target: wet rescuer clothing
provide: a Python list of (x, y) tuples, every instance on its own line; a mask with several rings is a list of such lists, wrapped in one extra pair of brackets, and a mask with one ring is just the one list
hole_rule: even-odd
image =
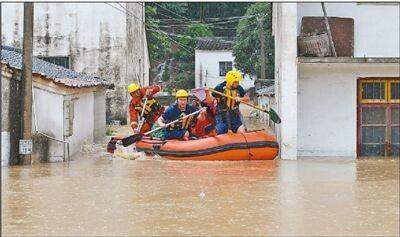
[(135, 124), (138, 125), (140, 116), (141, 115), (145, 100), (145, 94), (147, 89), (151, 90), (151, 95), (148, 99), (145, 108), (144, 115), (145, 121), (141, 129), (140, 133), (144, 133), (150, 130), (155, 121), (159, 118), (159, 116), (163, 113), (164, 109), (152, 96), (161, 90), (159, 86), (152, 86), (146, 87), (140, 89), (140, 97), (132, 97), (129, 107), (131, 125)]
[[(191, 116), (187, 118), (168, 127), (164, 129), (165, 139), (178, 139), (183, 138), (183, 137), (185, 133), (192, 124), (193, 120), (193, 116)], [(165, 123), (167, 123), (194, 112), (197, 110), (192, 106), (190, 105), (186, 105), (186, 109), (183, 111), (180, 110), (177, 104), (175, 104), (168, 107), (168, 108), (162, 116), (164, 120)]]
[[(239, 109), (239, 103), (233, 99), (218, 95), (213, 92), (213, 96), (217, 98), (218, 102), (217, 108), (216, 123), (216, 128), (217, 134), (223, 134), (228, 132), (228, 129), (230, 129), (234, 132), (237, 132), (238, 128), (242, 125), (241, 115)], [(245, 97), (245, 91), (242, 86), (239, 85), (236, 89), (229, 89), (226, 85), (226, 81), (218, 85), (214, 88), (215, 90), (223, 93), (229, 96), (236, 97)]]

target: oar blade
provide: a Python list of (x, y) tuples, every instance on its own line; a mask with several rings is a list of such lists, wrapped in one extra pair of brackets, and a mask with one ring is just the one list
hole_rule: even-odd
[(276, 111), (271, 108), (270, 109), (268, 113), (271, 120), (275, 123), (279, 124), (281, 123), (281, 119), (277, 113), (276, 112)]
[(132, 135), (128, 137), (123, 138), (121, 141), (123, 146), (126, 147), (131, 145), (142, 139), (142, 135), (140, 134), (135, 134), (133, 135)]

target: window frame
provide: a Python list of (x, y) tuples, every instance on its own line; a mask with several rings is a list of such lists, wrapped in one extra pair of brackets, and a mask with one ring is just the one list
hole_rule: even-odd
[[(228, 71), (233, 69), (233, 61), (218, 61), (219, 72), (219, 76), (222, 77), (224, 77)], [(224, 75), (221, 75), (221, 63), (224, 63), (225, 73)], [(229, 65), (230, 63), (230, 70), (229, 67), (226, 66)]]
[[(378, 79), (375, 79), (371, 80), (362, 80), (360, 81), (359, 94), (360, 102), (363, 103), (387, 103), (388, 99), (387, 80)], [(370, 83), (384, 83), (384, 99), (363, 99), (362, 94), (363, 96), (363, 85)]]
[(392, 97), (391, 89), (392, 83), (399, 83), (400, 85), (400, 80), (390, 80), (387, 82), (388, 86), (388, 102), (391, 103), (400, 103), (400, 98), (398, 99), (394, 99), (390, 98)]

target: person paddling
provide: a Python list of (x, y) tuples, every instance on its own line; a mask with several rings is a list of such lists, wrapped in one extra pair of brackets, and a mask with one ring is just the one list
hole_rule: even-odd
[(159, 104), (153, 97), (157, 93), (161, 90), (161, 86), (157, 85), (146, 87), (141, 88), (138, 84), (133, 83), (128, 86), (127, 91), (131, 96), (131, 100), (129, 106), (130, 124), (132, 129), (135, 134), (139, 133), (142, 134), (150, 130), (155, 121), (159, 118), (164, 111), (164, 107)]
[(240, 102), (247, 102), (250, 100), (248, 95), (246, 95), (245, 91), (242, 86), (238, 83), (244, 79), (240, 71), (232, 70), (227, 73), (225, 79), (227, 80), (217, 85), (214, 89), (215, 90), (235, 99), (233, 99), (220, 95), (216, 93), (211, 93), (217, 100), (216, 130), (217, 134), (224, 134), (230, 132), (238, 132), (243, 133), (245, 132), (245, 128), (242, 122), (241, 115), (239, 110), (239, 106)]
[[(162, 127), (167, 123), (194, 112), (197, 110), (193, 106), (188, 104), (188, 99), (189, 95), (187, 91), (182, 89), (177, 91), (176, 96), (176, 103), (168, 107), (165, 112), (158, 120), (158, 124)], [(179, 122), (164, 129), (164, 139), (180, 139), (189, 140), (189, 129), (192, 125), (193, 120), (193, 115)]]

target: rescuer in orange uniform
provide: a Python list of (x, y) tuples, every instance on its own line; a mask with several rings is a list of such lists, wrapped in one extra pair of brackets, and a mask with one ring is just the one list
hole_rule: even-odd
[[(131, 99), (129, 107), (130, 121), (130, 125), (134, 133), (140, 133), (142, 134), (150, 130), (155, 121), (159, 118), (164, 111), (164, 107), (159, 104), (153, 97), (157, 93), (161, 90), (161, 86), (157, 85), (146, 87), (141, 88), (138, 84), (132, 83), (127, 87), (128, 92), (131, 96)], [(142, 126), (139, 132), (140, 118), (141, 114), (144, 106), (144, 114), (143, 112), (144, 121)]]
[(198, 105), (196, 106), (207, 107), (207, 110), (201, 112), (197, 118), (195, 123), (193, 127), (191, 129), (191, 133), (198, 138), (203, 138), (207, 137), (216, 136), (215, 123), (215, 118), (217, 110), (216, 109), (216, 100), (210, 95), (209, 91), (206, 91), (206, 97), (203, 101), (197, 100)]

